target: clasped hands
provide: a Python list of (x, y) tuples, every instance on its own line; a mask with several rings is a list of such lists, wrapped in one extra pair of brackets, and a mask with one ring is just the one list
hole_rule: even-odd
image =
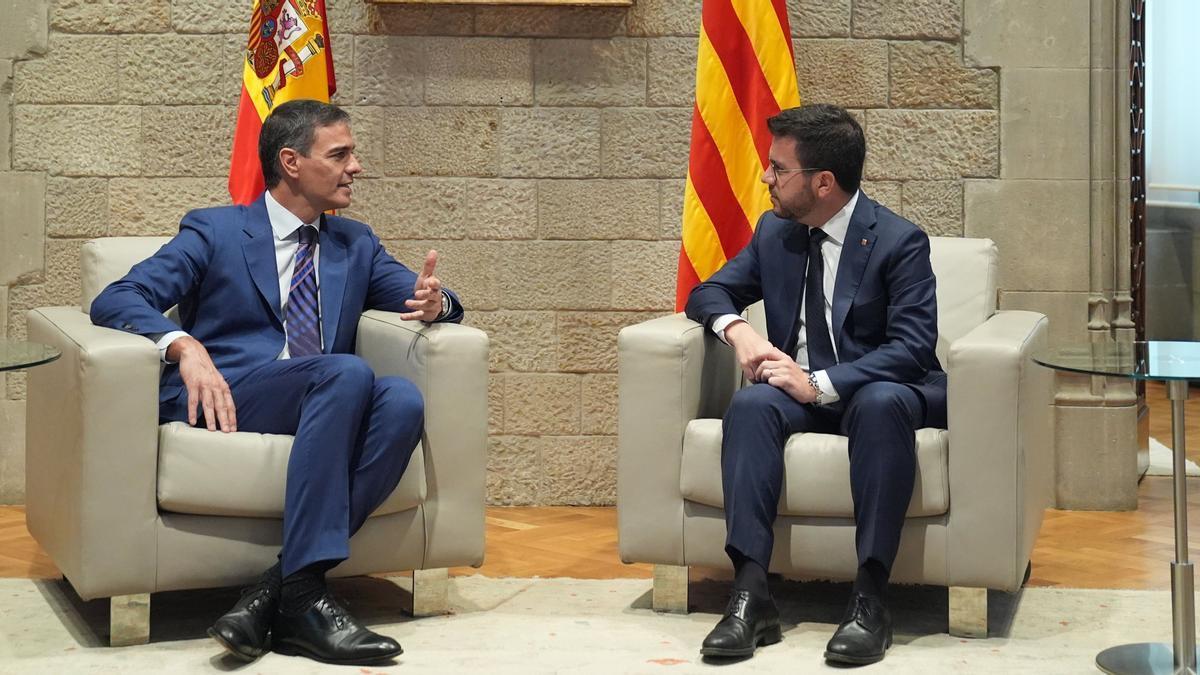
[(809, 382), (809, 373), (802, 368), (788, 355), (777, 348), (761, 336), (745, 321), (737, 321), (725, 328), (725, 338), (734, 348), (737, 361), (747, 380), (758, 383), (766, 383), (782, 390), (800, 403), (812, 403), (817, 399), (818, 393)]

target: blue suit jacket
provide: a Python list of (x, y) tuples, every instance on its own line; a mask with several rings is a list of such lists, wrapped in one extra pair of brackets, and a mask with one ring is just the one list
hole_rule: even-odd
[[(154, 338), (182, 328), (202, 343), (225, 378), (230, 381), (278, 357), (285, 344), (285, 337), (273, 233), (262, 196), (251, 205), (201, 209), (190, 212), (181, 221), (180, 232), (152, 257), (134, 266), (126, 276), (108, 286), (91, 304), (91, 319), (96, 324)], [(366, 224), (336, 216), (322, 216), (319, 245), (320, 319), (325, 353), (353, 353), (359, 319), (363, 310), (409, 311), (403, 301), (412, 298), (417, 275), (390, 256)], [(164, 415), (173, 406), (187, 405), (177, 364), (163, 368), (159, 397)], [(460, 321), (464, 312), (453, 294), (452, 310), (442, 321)], [(181, 326), (163, 316), (163, 311), (178, 304)]]
[[(934, 276), (931, 268), (928, 236), (915, 225), (860, 193), (844, 242), (832, 298), (832, 326), (839, 362), (825, 371), (844, 402), (866, 383), (884, 381), (910, 384), (926, 398), (929, 423), (944, 427), (945, 377), (935, 354), (938, 331)], [(764, 301), (769, 342), (791, 355), (796, 349), (807, 258), (807, 227), (767, 212), (760, 217), (751, 241), (707, 281), (692, 289), (686, 307), (686, 315), (710, 328), (718, 316), (737, 313), (760, 299)]]

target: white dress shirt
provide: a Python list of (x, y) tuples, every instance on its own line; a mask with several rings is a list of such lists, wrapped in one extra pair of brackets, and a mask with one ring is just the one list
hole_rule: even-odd
[[(320, 217), (312, 223), (305, 223), (297, 216), (284, 207), (267, 191), (265, 195), (265, 204), (274, 238), (274, 243), (277, 275), (279, 280), (281, 307), (281, 314), (284, 318), (285, 339), (283, 348), (277, 359), (290, 358), (286, 337), (286, 321), (291, 279), (295, 263), (295, 255), (299, 245), (299, 228), (305, 225), (312, 226), (319, 231)], [(167, 362), (166, 353), (169, 345), (178, 338), (188, 334), (183, 331), (173, 331), (162, 336), (157, 343), (162, 361)], [(319, 281), (320, 249), (319, 236), (314, 243), (313, 259), (314, 263), (314, 274), (318, 280), (317, 299), (320, 307), (320, 286)], [(322, 332), (321, 339), (323, 348), (324, 336)]]
[[(827, 235), (820, 245), (823, 263), (823, 286), (825, 298), (825, 317), (836, 358), (837, 348), (833, 332), (832, 309), (833, 292), (844, 241), (854, 209), (861, 193), (857, 190), (845, 206), (820, 227)], [(794, 358), (798, 365), (808, 371), (808, 358), (804, 298), (801, 302), (797, 348)], [(822, 370), (813, 372), (822, 395), (821, 404), (826, 406), (841, 399), (826, 372)], [(745, 320), (737, 314), (726, 314), (714, 320), (712, 328), (721, 340), (726, 342), (724, 331), (732, 323)], [(818, 228), (809, 226), (810, 231)], [(799, 270), (802, 275), (806, 270)]]

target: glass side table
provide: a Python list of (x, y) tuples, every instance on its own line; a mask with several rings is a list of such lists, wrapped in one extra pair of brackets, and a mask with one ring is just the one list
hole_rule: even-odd
[(48, 363), (57, 359), (61, 356), (61, 352), (53, 347), (37, 343), (26, 342), (0, 338), (0, 371), (18, 370)]
[(1188, 380), (1200, 378), (1200, 342), (1147, 341), (1142, 342), (1089, 343), (1063, 346), (1046, 350), (1033, 356), (1035, 363), (1057, 370), (1092, 375), (1162, 381), (1166, 383), (1172, 410), (1174, 527), (1175, 535), (1175, 559), (1171, 564), (1171, 583), (1173, 638), (1172, 645), (1160, 643), (1137, 643), (1110, 647), (1097, 654), (1096, 664), (1103, 672), (1115, 675), (1152, 675), (1182, 673), (1197, 674), (1197, 662), (1193, 565), (1188, 558), (1187, 503), (1185, 469), (1185, 441), (1184, 404), (1189, 395)]

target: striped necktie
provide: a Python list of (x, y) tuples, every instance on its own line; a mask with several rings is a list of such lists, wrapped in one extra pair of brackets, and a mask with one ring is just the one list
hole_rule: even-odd
[(320, 324), (317, 297), (317, 278), (314, 261), (317, 231), (312, 227), (304, 224), (299, 231), (299, 244), (295, 257), (294, 269), (291, 281), (286, 312), (286, 328), (289, 356), (294, 357), (321, 354)]

